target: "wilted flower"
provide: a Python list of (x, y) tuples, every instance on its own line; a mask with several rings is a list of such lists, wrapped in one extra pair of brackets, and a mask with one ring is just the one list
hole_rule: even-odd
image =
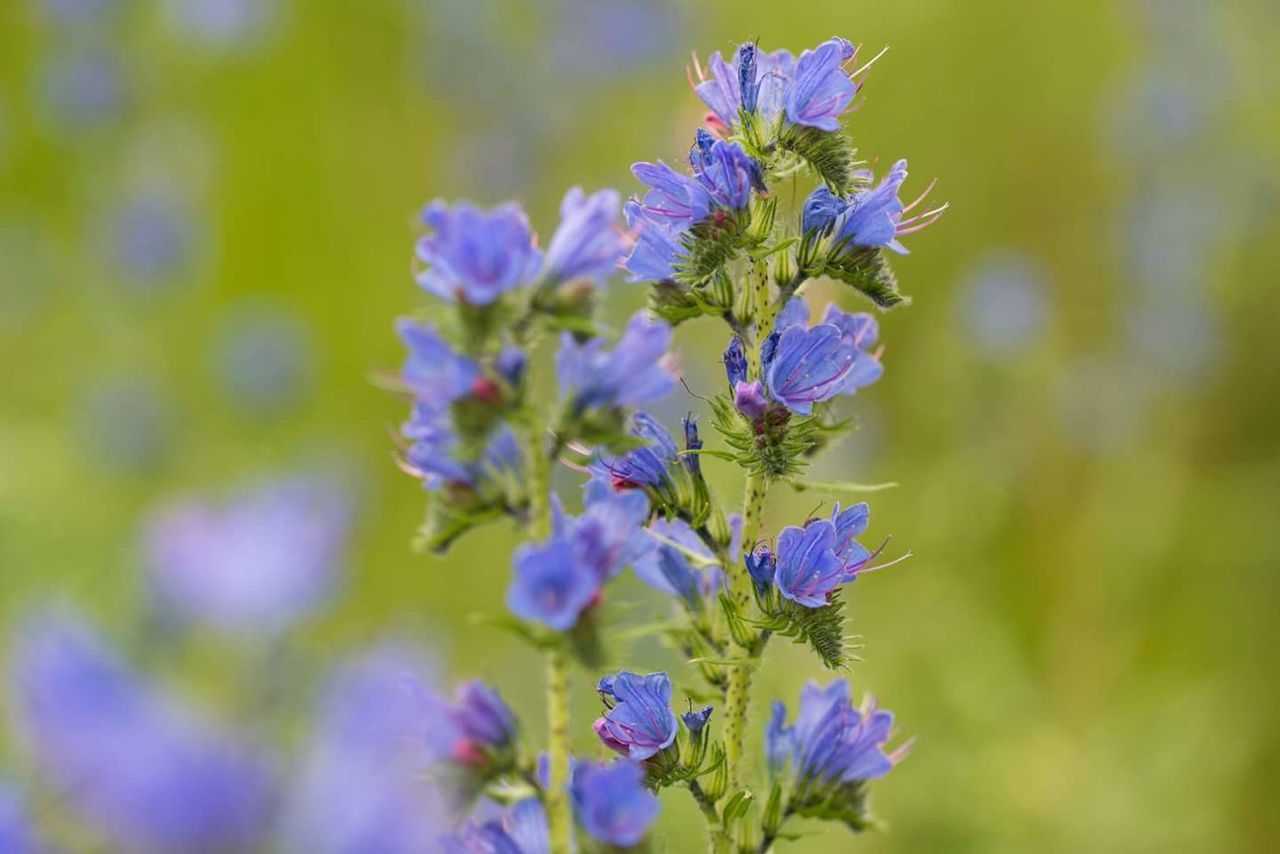
[(611, 351), (605, 351), (605, 341), (599, 337), (579, 345), (568, 332), (562, 336), (556, 364), (561, 395), (575, 412), (598, 407), (636, 406), (651, 403), (663, 397), (674, 387), (675, 377), (664, 359), (671, 342), (672, 330), (665, 322), (650, 319), (641, 311), (631, 317), (623, 335)]
[(536, 248), (526, 216), (516, 203), (507, 203), (486, 211), (464, 202), (449, 206), (438, 200), (426, 206), (421, 217), (430, 232), (419, 239), (416, 249), (417, 258), (427, 266), (415, 276), (418, 284), (430, 293), (449, 301), (459, 300), (479, 306), (489, 305), (505, 293), (531, 281), (542, 264), (542, 253)]
[(265, 823), (271, 785), (264, 765), (254, 753), (159, 694), (115, 657), (87, 626), (69, 614), (38, 613), (28, 618), (20, 628), (11, 664), (11, 701), (38, 765), (59, 794), (122, 850), (189, 851), (217, 849), (246, 850), (254, 848)]
[(644, 786), (645, 772), (639, 764), (626, 760), (619, 760), (612, 763), (577, 762), (572, 775), (570, 794), (578, 822), (589, 835), (603, 843), (621, 846), (633, 846), (640, 842), (657, 816), (660, 808), (658, 798)]
[(318, 478), (297, 477), (269, 482), (219, 503), (183, 498), (156, 511), (146, 528), (145, 545), (148, 579), (156, 605), (165, 616), (230, 632), (266, 634), (283, 631), (327, 601), (338, 581), (350, 527), (348, 502), (334, 483)]
[(625, 252), (625, 243), (617, 222), (620, 203), (619, 194), (613, 190), (602, 190), (588, 196), (578, 186), (567, 191), (561, 206), (561, 222), (546, 249), (546, 264), (553, 279), (559, 281), (586, 279), (598, 282), (604, 280), (616, 270)]

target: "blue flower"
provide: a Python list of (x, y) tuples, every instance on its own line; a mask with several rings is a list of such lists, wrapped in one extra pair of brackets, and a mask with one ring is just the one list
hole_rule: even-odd
[(858, 573), (871, 559), (873, 555), (854, 539), (865, 531), (869, 522), (869, 505), (864, 501), (842, 510), (838, 502), (834, 505), (830, 521), (835, 531), (833, 551), (842, 564), (844, 580), (852, 581)]
[(744, 561), (749, 574), (758, 588), (762, 591), (772, 587), (775, 581), (777, 561), (775, 556), (767, 544), (761, 543), (753, 550), (744, 555)]
[(385, 852), (401, 854), (433, 850), (447, 824), (446, 809), (439, 792), (424, 782), (421, 771), (428, 758), (423, 727), (430, 720), (427, 695), (416, 675), (420, 664), (399, 650), (379, 647), (342, 666), (331, 680), (301, 764), (299, 779), (285, 810), (282, 849), (294, 851), (337, 852)]
[(12, 854), (35, 854), (47, 850), (36, 835), (34, 827), (27, 817), (22, 798), (15, 792), (0, 784), (0, 850)]
[(679, 451), (674, 440), (662, 424), (646, 413), (638, 411), (632, 415), (629, 430), (630, 435), (643, 441), (644, 445), (616, 456), (601, 453), (590, 465), (593, 476), (608, 481), (615, 490), (642, 487), (664, 488), (672, 484), (672, 470), (680, 458)]
[(233, 633), (272, 634), (286, 630), (328, 600), (339, 580), (349, 533), (350, 507), (337, 485), (319, 478), (295, 477), (268, 482), (221, 503), (186, 498), (169, 504), (154, 513), (144, 532), (147, 576), (154, 603), (164, 617)]
[(832, 244), (843, 252), (856, 247), (886, 248), (900, 254), (906, 254), (907, 250), (897, 238), (920, 231), (937, 220), (947, 208), (945, 204), (903, 220), (903, 216), (908, 213), (927, 196), (928, 190), (908, 206), (904, 206), (897, 195), (907, 176), (907, 160), (898, 160), (877, 186), (861, 191), (848, 200), (839, 199), (823, 188), (814, 191), (805, 203), (801, 224), (805, 231), (832, 235)]
[(706, 69), (698, 68), (699, 81), (694, 85), (695, 91), (720, 122), (729, 127), (738, 121), (739, 109), (756, 112), (768, 122), (772, 122), (782, 110), (784, 95), (791, 83), (795, 69), (795, 60), (789, 52), (784, 50), (762, 52), (753, 44), (744, 44), (734, 53), (732, 67), (723, 58), (720, 52), (714, 52), (709, 58)]
[(617, 222), (620, 203), (619, 193), (612, 190), (602, 190), (588, 196), (578, 186), (567, 191), (561, 206), (561, 222), (546, 249), (546, 264), (553, 279), (557, 281), (584, 279), (600, 282), (608, 278), (617, 268), (624, 254), (625, 242)]
[(792, 727), (785, 727), (785, 708), (777, 702), (766, 736), (766, 746), (771, 772), (778, 773), (789, 755), (797, 784), (844, 784), (861, 782), (885, 776), (906, 754), (905, 746), (887, 754), (883, 748), (892, 735), (893, 717), (890, 712), (878, 710), (870, 700), (860, 709), (851, 705), (849, 684), (839, 678), (825, 688), (811, 681), (802, 690), (798, 714)]
[(518, 802), (503, 812), (497, 820), (481, 823), (469, 822), (457, 831), (442, 838), (441, 843), (446, 854), (549, 854), (550, 848), (548, 823), (544, 807), (537, 798), (527, 798)]
[(557, 510), (553, 534), (545, 544), (525, 544), (515, 553), (514, 564), (515, 575), (507, 591), (507, 608), (522, 618), (544, 624), (558, 631), (568, 631), (576, 624), (581, 613), (597, 599), (604, 583), (628, 564), (638, 560), (652, 544), (637, 536), (649, 512), (648, 499), (640, 492), (616, 494), (606, 491), (588, 491), (588, 507), (576, 520)]
[(438, 200), (429, 204), (422, 213), (423, 222), (432, 231), (419, 239), (416, 249), (417, 258), (427, 266), (416, 277), (418, 284), (429, 292), (448, 301), (460, 300), (479, 306), (489, 305), (505, 293), (529, 282), (536, 274), (542, 262), (542, 254), (536, 249), (526, 216), (516, 203), (507, 203), (486, 211), (464, 202), (449, 206)]
[[(689, 413), (683, 419), (683, 424), (685, 436), (685, 450), (694, 452), (701, 451), (704, 445), (699, 436), (696, 417)], [(687, 453), (680, 456), (680, 460), (688, 472), (695, 477), (701, 477), (701, 455), (697, 453)]]
[(681, 719), (690, 733), (696, 736), (705, 727), (709, 720), (713, 711), (713, 707), (709, 705), (697, 710), (692, 710), (681, 715)]
[(129, 669), (82, 622), (68, 614), (32, 614), (21, 626), (11, 664), (10, 701), (39, 766), (56, 791), (120, 850), (252, 850), (261, 840), (270, 800), (270, 780), (259, 757), (186, 709), (170, 702)]
[(767, 342), (763, 353), (765, 382), (771, 396), (796, 414), (810, 415), (814, 403), (824, 402), (840, 392), (857, 356), (858, 350), (844, 341), (839, 327), (827, 324), (821, 324), (807, 329), (799, 325), (787, 327), (771, 342)]
[(883, 375), (884, 369), (877, 354), (872, 351), (878, 341), (879, 327), (875, 317), (869, 313), (846, 313), (832, 303), (827, 309), (822, 322), (840, 328), (842, 340), (855, 348), (857, 352), (851, 368), (839, 392), (843, 394), (853, 394), (859, 389), (875, 383)]
[(815, 608), (826, 604), (829, 596), (844, 580), (844, 566), (835, 552), (836, 528), (829, 520), (817, 520), (803, 527), (787, 526), (779, 535), (775, 579), (778, 590), (783, 597), (806, 607)]
[(604, 745), (637, 761), (646, 760), (668, 747), (675, 741), (679, 722), (670, 707), (672, 687), (669, 675), (661, 672), (641, 676), (624, 670), (615, 676), (604, 677), (599, 683), (598, 690), (609, 709), (604, 716), (596, 720), (594, 728)]
[(736, 335), (731, 338), (730, 343), (722, 357), (730, 390), (735, 389), (738, 384), (746, 382), (748, 375), (748, 366), (743, 346), (741, 341)]
[[(698, 147), (700, 153), (696, 165), (696, 177), (699, 184), (706, 190), (716, 207), (729, 210), (742, 210), (750, 203), (752, 188), (765, 191), (760, 165), (749, 156), (739, 143), (716, 139), (709, 146), (702, 142)], [(700, 130), (698, 134), (707, 134)]]
[(483, 377), (483, 371), (477, 362), (454, 351), (432, 326), (404, 318), (396, 322), (397, 332), (410, 351), (401, 371), (401, 377), (407, 389), (418, 398), (438, 407), (444, 407), (472, 393), (476, 385)]
[(786, 92), (785, 105), (787, 118), (792, 124), (813, 127), (830, 132), (838, 130), (838, 117), (845, 112), (858, 89), (843, 66), (857, 52), (847, 40), (837, 37), (801, 54), (795, 65), (793, 82)]
[(685, 230), (702, 220), (710, 213), (712, 200), (707, 188), (692, 176), (677, 172), (660, 161), (656, 163), (639, 162), (632, 166), (633, 175), (649, 189), (638, 204), (639, 210), (647, 220), (677, 231)]
[(612, 351), (606, 351), (604, 339), (596, 338), (580, 345), (566, 332), (562, 337), (556, 359), (556, 367), (562, 399), (569, 401), (572, 409), (577, 412), (596, 407), (636, 406), (653, 402), (663, 397), (674, 387), (675, 377), (664, 361), (672, 336), (671, 327), (663, 322), (647, 318), (643, 312), (637, 312), (631, 318), (623, 335)]
[[(634, 570), (639, 577), (653, 588), (672, 596), (678, 596), (691, 606), (698, 606), (707, 596), (712, 596), (723, 583), (723, 572), (718, 566), (709, 566), (700, 569), (693, 566), (686, 552), (697, 555), (708, 561), (714, 561), (715, 557), (699, 535), (684, 520), (659, 518), (649, 526), (657, 546), (634, 563)], [(677, 544), (680, 548), (668, 545), (665, 541)]]
[(458, 685), (452, 702), (434, 693), (428, 695), (429, 722), (425, 729), (429, 757), (435, 761), (450, 761), (466, 765), (481, 766), (489, 763), (494, 754), (504, 752), (513, 746), (516, 732), (516, 721), (510, 709), (494, 689), (477, 680)]
[(510, 426), (504, 423), (493, 430), (479, 458), (472, 460), (459, 457), (459, 440), (448, 410), (419, 400), (414, 404), (410, 420), (401, 427), (402, 435), (412, 443), (405, 455), (405, 470), (422, 479), (427, 489), (436, 490), (449, 486), (480, 490), (519, 478), (522, 466), (522, 452), (519, 442)]
[(670, 225), (651, 218), (638, 202), (630, 201), (624, 207), (627, 223), (634, 236), (635, 243), (625, 262), (626, 268), (631, 274), (629, 282), (673, 280), (677, 263), (684, 250), (679, 235)]
[(765, 748), (766, 762), (771, 778), (780, 773), (785, 767), (790, 758), (792, 750), (791, 729), (786, 726), (787, 709), (783, 701), (775, 700), (772, 704), (772, 714), (766, 729), (765, 740)]
[(644, 786), (645, 772), (639, 764), (624, 759), (610, 763), (578, 762), (572, 775), (570, 794), (578, 822), (591, 837), (603, 843), (621, 846), (632, 846), (641, 842), (660, 810), (659, 799)]

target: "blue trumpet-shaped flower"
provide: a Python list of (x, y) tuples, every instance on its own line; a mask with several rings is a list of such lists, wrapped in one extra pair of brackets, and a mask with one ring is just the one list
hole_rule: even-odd
[(859, 389), (875, 383), (883, 374), (884, 368), (878, 357), (872, 350), (878, 341), (879, 327), (875, 317), (869, 313), (846, 313), (834, 305), (829, 305), (822, 322), (840, 328), (842, 340), (856, 349), (856, 355), (848, 375), (840, 389), (840, 393), (853, 394)]
[(803, 606), (813, 608), (825, 605), (829, 596), (844, 580), (844, 566), (834, 550), (836, 543), (836, 528), (829, 520), (817, 520), (803, 527), (789, 526), (779, 534), (775, 582), (782, 596)]
[(715, 207), (730, 210), (741, 210), (750, 203), (752, 189), (764, 190), (763, 177), (758, 163), (747, 154), (740, 144), (723, 140), (715, 140), (704, 130), (698, 129), (694, 163), (697, 181), (708, 193)]
[(835, 196), (825, 188), (816, 189), (805, 202), (802, 217), (804, 231), (830, 234), (833, 245), (841, 248), (841, 252), (848, 252), (859, 247), (886, 248), (900, 254), (908, 252), (898, 238), (920, 231), (937, 220), (945, 209), (945, 205), (903, 219), (904, 215), (923, 199), (923, 195), (909, 206), (904, 206), (898, 194), (908, 174), (906, 160), (899, 160), (893, 164), (889, 172), (877, 186), (859, 192), (847, 200)]
[(800, 325), (793, 325), (772, 336), (763, 349), (765, 383), (771, 396), (790, 410), (801, 415), (810, 415), (814, 403), (824, 402), (840, 392), (857, 356), (858, 350), (844, 340), (840, 328), (827, 324), (821, 324), (807, 329)]
[(794, 80), (785, 94), (785, 106), (787, 118), (792, 124), (817, 128), (830, 133), (839, 128), (838, 118), (848, 107), (857, 92), (857, 87), (843, 66), (856, 52), (851, 43), (837, 36), (811, 50), (804, 51), (795, 63)]
[(677, 465), (680, 458), (679, 451), (670, 433), (654, 418), (643, 412), (635, 412), (632, 417), (629, 431), (630, 435), (644, 442), (642, 446), (617, 456), (602, 454), (590, 465), (594, 476), (608, 481), (616, 489), (643, 487), (662, 487), (672, 484), (672, 469)]
[(426, 266), (416, 276), (418, 284), (430, 293), (449, 301), (459, 300), (480, 306), (489, 305), (504, 294), (532, 280), (542, 263), (542, 254), (536, 247), (526, 216), (516, 203), (507, 203), (486, 211), (464, 202), (449, 206), (438, 200), (427, 205), (421, 216), (430, 232), (419, 239), (416, 249), (417, 258)]
[(660, 161), (656, 163), (639, 162), (632, 166), (632, 171), (636, 178), (649, 189), (638, 204), (640, 212), (649, 220), (677, 231), (686, 230), (706, 217), (710, 212), (712, 200), (707, 188), (692, 176), (678, 172)]
[(446, 486), (480, 490), (503, 481), (518, 479), (523, 462), (520, 444), (509, 424), (501, 424), (493, 430), (478, 459), (465, 459), (460, 456), (460, 442), (448, 410), (419, 400), (414, 406), (410, 420), (402, 426), (401, 433), (411, 444), (405, 456), (407, 470), (421, 478), (428, 489), (436, 490)]
[(567, 191), (561, 206), (561, 221), (546, 250), (546, 265), (551, 277), (558, 281), (585, 279), (600, 282), (610, 276), (618, 268), (625, 251), (625, 242), (617, 221), (620, 204), (619, 194), (613, 190), (602, 190), (588, 196), (578, 186)]
[(598, 686), (599, 693), (609, 707), (607, 713), (595, 722), (594, 729), (606, 746), (637, 761), (648, 759), (671, 745), (676, 738), (678, 727), (677, 717), (670, 707), (672, 688), (669, 676), (662, 672), (643, 675), (622, 671), (616, 675), (603, 677)]
[(589, 491), (587, 510), (578, 518), (569, 517), (557, 509), (552, 537), (544, 543), (528, 543), (517, 550), (514, 560), (514, 577), (507, 591), (507, 606), (517, 616), (546, 625), (558, 631), (568, 631), (576, 624), (581, 613), (597, 600), (604, 583), (628, 564), (640, 559), (652, 543), (638, 535), (649, 512), (648, 499), (640, 492), (615, 494), (607, 489)]
[(636, 406), (651, 403), (663, 397), (675, 386), (675, 375), (666, 365), (664, 357), (670, 345), (672, 330), (665, 322), (648, 319), (642, 311), (632, 316), (622, 337), (611, 351), (605, 350), (605, 340), (596, 338), (580, 345), (567, 333), (562, 336), (556, 359), (557, 374), (562, 398), (577, 412), (596, 407)]
[(870, 700), (860, 709), (851, 704), (849, 684), (839, 678), (824, 688), (811, 681), (802, 690), (798, 712), (794, 725), (788, 728), (785, 723), (785, 706), (775, 703), (773, 716), (766, 732), (766, 752), (771, 773), (778, 774), (789, 758), (797, 786), (855, 783), (885, 776), (906, 754), (905, 747), (887, 753), (883, 748), (892, 736), (893, 714), (876, 708)]
[(439, 407), (444, 407), (474, 392), (477, 382), (483, 378), (483, 372), (477, 361), (456, 353), (432, 326), (403, 318), (396, 323), (397, 332), (410, 351), (401, 371), (401, 378), (409, 391), (419, 398)]
[(718, 50), (709, 57), (704, 76), (699, 68), (701, 80), (695, 84), (695, 91), (720, 122), (728, 126), (737, 122), (740, 109), (757, 113), (768, 122), (772, 122), (782, 110), (785, 93), (791, 84), (795, 70), (795, 59), (788, 51), (780, 50), (769, 52), (760, 51), (754, 44), (743, 44), (731, 58), (732, 62), (727, 62)]
[(629, 281), (660, 281), (673, 279), (678, 260), (684, 249), (680, 240), (680, 234), (670, 224), (651, 218), (638, 202), (632, 201), (625, 205), (624, 210), (629, 228), (636, 240), (631, 252), (626, 259), (625, 266), (631, 274)]
[(842, 510), (838, 502), (834, 505), (830, 521), (835, 531), (834, 553), (842, 565), (844, 580), (851, 581), (867, 565), (873, 555), (854, 539), (865, 531), (869, 522), (869, 505), (865, 502), (860, 502)]
[(640, 844), (660, 809), (658, 798), (645, 787), (645, 771), (639, 764), (626, 760), (619, 760), (612, 763), (579, 762), (574, 769), (570, 786), (570, 795), (578, 822), (591, 837), (603, 843), (625, 847)]

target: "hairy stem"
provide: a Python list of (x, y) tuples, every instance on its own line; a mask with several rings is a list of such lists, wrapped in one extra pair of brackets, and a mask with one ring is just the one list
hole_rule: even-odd
[(713, 854), (718, 854), (729, 851), (729, 839), (722, 824), (715, 803), (706, 793), (696, 779), (690, 779), (688, 783), (688, 789), (702, 812), (706, 823), (709, 839), (709, 851)]
[[(548, 730), (549, 777), (545, 798), (552, 854), (569, 854), (573, 848), (572, 818), (567, 793), (570, 753), (569, 671), (564, 649), (557, 644), (546, 652), (546, 695)], [(550, 462), (546, 437), (539, 428), (531, 428), (528, 436), (529, 502), (529, 534), (532, 540), (545, 540), (551, 533), (550, 493)]]

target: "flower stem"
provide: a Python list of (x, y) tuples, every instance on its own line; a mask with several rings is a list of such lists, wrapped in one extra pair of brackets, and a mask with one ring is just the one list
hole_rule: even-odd
[(689, 790), (704, 815), (709, 838), (709, 851), (713, 854), (720, 854), (728, 851), (730, 841), (724, 829), (714, 801), (708, 796), (696, 779), (692, 779), (687, 782)]
[(545, 806), (548, 818), (550, 844), (553, 854), (568, 854), (572, 849), (572, 823), (567, 791), (570, 756), (569, 708), (569, 682), (568, 665), (561, 647), (554, 647), (547, 652), (547, 695), (549, 778), (545, 801)]
[[(559, 644), (548, 649), (546, 656), (546, 693), (548, 732), (549, 777), (544, 800), (548, 821), (550, 843), (553, 854), (569, 854), (573, 847), (572, 819), (567, 792), (569, 774), (570, 750), (569, 671), (564, 648)], [(529, 482), (529, 536), (536, 541), (545, 540), (551, 534), (550, 488), (550, 461), (544, 432), (535, 427), (530, 429), (527, 439)]]

